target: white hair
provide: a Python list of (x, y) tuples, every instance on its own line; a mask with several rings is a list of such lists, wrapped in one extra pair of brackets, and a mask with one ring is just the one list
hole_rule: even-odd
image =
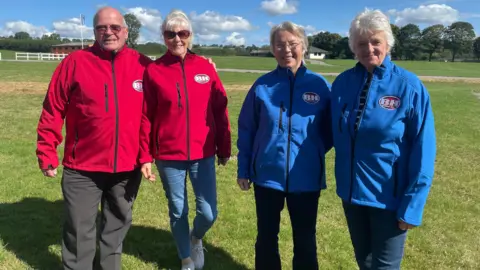
[(167, 30), (171, 31), (176, 27), (181, 27), (185, 28), (190, 31), (189, 44), (188, 49), (192, 49), (193, 43), (193, 35), (194, 35), (191, 23), (188, 17), (183, 11), (179, 10), (172, 10), (166, 17), (161, 26), (161, 32), (163, 36), (163, 32)]
[(274, 50), (276, 34), (280, 31), (287, 31), (291, 33), (300, 39), (303, 47), (303, 53), (307, 53), (306, 52), (308, 48), (308, 39), (305, 33), (305, 31), (303, 27), (294, 23), (289, 21), (286, 21), (272, 27), (270, 33), (270, 48), (272, 53), (274, 54), (275, 50)]
[(349, 31), (349, 45), (350, 49), (354, 52), (354, 45), (358, 36), (370, 31), (375, 32), (384, 32), (386, 36), (387, 43), (390, 49), (394, 47), (395, 41), (392, 31), (389, 19), (386, 15), (379, 10), (372, 10), (366, 9), (357, 15), (351, 23)]

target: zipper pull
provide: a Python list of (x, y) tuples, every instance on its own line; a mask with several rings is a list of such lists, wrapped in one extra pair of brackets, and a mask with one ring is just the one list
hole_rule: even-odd
[(176, 86), (177, 93), (178, 101), (177, 99), (178, 107), (180, 108), (182, 107), (181, 102), (181, 95), (179, 83), (177, 81)]

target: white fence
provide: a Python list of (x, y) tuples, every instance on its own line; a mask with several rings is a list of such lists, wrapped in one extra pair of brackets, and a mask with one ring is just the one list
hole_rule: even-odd
[(2, 60), (2, 55), (0, 51), (0, 60)]
[(22, 60), (31, 61), (29, 60), (36, 61), (49, 61), (54, 60), (58, 61), (64, 59), (67, 55), (68, 54), (63, 54), (43, 53), (30, 53), (16, 52), (15, 55), (15, 60)]
[[(15, 55), (15, 60), (20, 61), (59, 61), (65, 58), (68, 54), (64, 54), (44, 53), (32, 53), (16, 52)], [(147, 56), (153, 60), (157, 59), (156, 58), (156, 56)], [(0, 60), (2, 59), (1, 56), (1, 52), (0, 55)]]

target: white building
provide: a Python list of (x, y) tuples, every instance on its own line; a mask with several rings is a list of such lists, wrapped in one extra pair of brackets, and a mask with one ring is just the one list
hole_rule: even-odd
[(307, 53), (307, 57), (308, 59), (319, 60), (325, 59), (326, 55), (330, 53), (329, 52), (322, 49), (311, 46), (308, 49)]

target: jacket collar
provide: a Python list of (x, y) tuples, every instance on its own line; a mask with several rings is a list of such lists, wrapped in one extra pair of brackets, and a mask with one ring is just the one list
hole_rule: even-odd
[[(380, 79), (384, 78), (390, 74), (393, 66), (393, 62), (391, 60), (391, 56), (387, 55), (381, 65), (374, 68), (373, 73), (374, 76)], [(355, 67), (355, 70), (360, 70), (367, 73), (367, 69), (359, 62), (358, 61)]]
[(290, 68), (284, 67), (282, 67), (278, 65), (277, 66), (276, 70), (279, 75), (281, 76), (285, 76), (289, 78), (292, 77), (298, 77), (302, 76), (306, 73), (307, 69), (303, 62), (302, 62), (295, 75), (293, 73)]
[[(170, 62), (181, 62), (182, 60), (179, 56), (172, 54), (168, 49), (167, 52), (165, 54), (165, 58)], [(190, 59), (194, 58), (196, 54), (189, 49), (188, 49), (186, 54), (184, 60), (189, 59)]]
[(114, 57), (118, 57), (126, 53), (128, 47), (126, 44), (116, 52), (111, 51), (107, 51), (103, 49), (97, 41), (95, 41), (95, 42), (90, 48), (91, 51), (95, 54), (99, 56), (100, 58), (110, 60)]

